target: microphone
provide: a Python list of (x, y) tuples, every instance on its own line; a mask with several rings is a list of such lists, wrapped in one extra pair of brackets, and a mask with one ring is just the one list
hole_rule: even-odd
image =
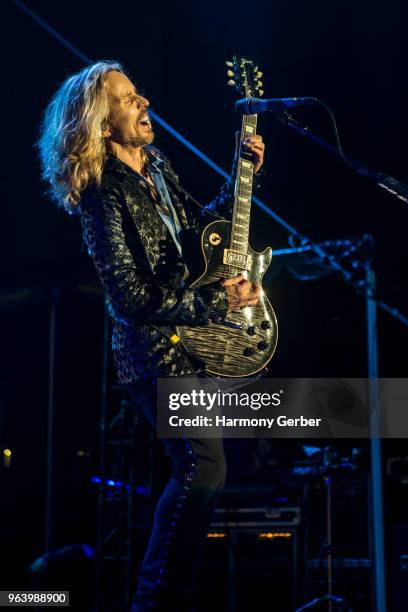
[(241, 114), (252, 115), (267, 111), (278, 112), (282, 112), (293, 107), (311, 105), (319, 101), (313, 97), (296, 97), (294, 98), (279, 98), (271, 99), (249, 98), (245, 98), (238, 100), (235, 104), (235, 111)]

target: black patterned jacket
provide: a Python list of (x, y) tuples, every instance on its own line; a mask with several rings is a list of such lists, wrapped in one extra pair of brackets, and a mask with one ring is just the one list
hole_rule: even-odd
[[(171, 344), (170, 338), (175, 332), (175, 325), (202, 325), (212, 318), (224, 317), (227, 310), (225, 291), (217, 287), (190, 289), (183, 285), (184, 264), (164, 223), (159, 215), (146, 184), (136, 172), (113, 156), (107, 157), (100, 186), (89, 186), (83, 193), (79, 208), (84, 240), (109, 300), (109, 308), (113, 323), (112, 346), (119, 383), (133, 383), (144, 378), (193, 374), (194, 368), (180, 346)], [(183, 228), (203, 226), (211, 220), (200, 215), (200, 209), (185, 199), (171, 182), (167, 180), (168, 189)], [(233, 199), (233, 181), (229, 180), (223, 187), (220, 194), (209, 207), (222, 216), (228, 216)], [(165, 157), (165, 171), (175, 180), (179, 181), (168, 161)], [(151, 147), (146, 148), (150, 156), (158, 151)]]

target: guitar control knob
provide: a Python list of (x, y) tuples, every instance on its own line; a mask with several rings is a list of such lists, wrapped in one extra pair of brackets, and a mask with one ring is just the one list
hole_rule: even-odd
[(259, 342), (257, 346), (258, 346), (258, 349), (263, 350), (264, 350), (269, 346), (268, 342), (264, 341), (260, 341), (262, 342)]
[(256, 352), (254, 348), (250, 347), (248, 347), (244, 349), (243, 354), (248, 357), (253, 356), (255, 353)]
[(256, 325), (255, 327), (254, 325), (247, 328), (247, 333), (252, 336), (256, 335), (257, 331)]
[(271, 328), (271, 324), (270, 321), (266, 320), (263, 320), (260, 325), (263, 330), (266, 330)]

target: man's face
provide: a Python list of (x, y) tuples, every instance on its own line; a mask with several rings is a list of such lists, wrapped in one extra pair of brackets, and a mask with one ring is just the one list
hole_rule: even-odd
[(131, 81), (122, 73), (116, 71), (112, 71), (107, 74), (106, 79), (108, 91), (108, 98), (110, 111), (108, 121), (109, 140), (125, 146), (138, 147), (153, 143), (154, 135), (147, 111), (149, 105), (149, 101), (137, 93), (135, 88)]

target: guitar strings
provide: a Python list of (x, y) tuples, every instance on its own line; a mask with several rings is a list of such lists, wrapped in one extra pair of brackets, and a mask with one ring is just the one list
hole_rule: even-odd
[[(247, 189), (242, 181), (239, 180), (237, 175), (237, 192), (234, 206), (233, 223), (231, 235), (231, 248), (236, 251), (248, 254), (249, 225), (250, 221), (253, 177), (253, 163), (251, 162), (249, 173), (250, 185), (248, 189), (250, 192), (250, 196), (248, 196)], [(240, 144), (242, 141), (246, 132), (256, 134), (257, 122), (257, 115), (244, 115), (242, 119), (242, 123), (240, 139)], [(235, 244), (242, 242), (236, 236), (237, 215), (242, 215), (247, 219), (245, 231), (245, 247)], [(238, 171), (239, 175), (244, 174), (242, 167), (242, 161), (241, 150), (239, 154)], [(248, 198), (248, 202), (244, 204), (239, 200), (239, 196)], [(249, 126), (250, 130), (246, 130)]]
[[(245, 187), (243, 181), (237, 179), (237, 190), (234, 205), (230, 246), (232, 250), (248, 255), (249, 239), (249, 228), (251, 211), (252, 197), (253, 171), (253, 163), (251, 163), (248, 173), (245, 177), (250, 179), (249, 187)], [(247, 132), (246, 127), (249, 126), (253, 134), (256, 134), (257, 120), (257, 115), (243, 115), (240, 142), (242, 142), (245, 133)], [(246, 219), (245, 238), (245, 243), (244, 251), (242, 246), (236, 244), (243, 241), (237, 240), (235, 228), (237, 224), (237, 215), (242, 215)], [(229, 314), (228, 319), (238, 323), (247, 323), (247, 317), (241, 308), (239, 311), (233, 311)], [(240, 151), (238, 163), (238, 173), (240, 177), (244, 174), (242, 163), (243, 158)], [(231, 276), (236, 275), (243, 270), (233, 266), (228, 266)], [(242, 203), (239, 199), (239, 195), (248, 199), (248, 203)], [(248, 196), (248, 190), (250, 193)]]

